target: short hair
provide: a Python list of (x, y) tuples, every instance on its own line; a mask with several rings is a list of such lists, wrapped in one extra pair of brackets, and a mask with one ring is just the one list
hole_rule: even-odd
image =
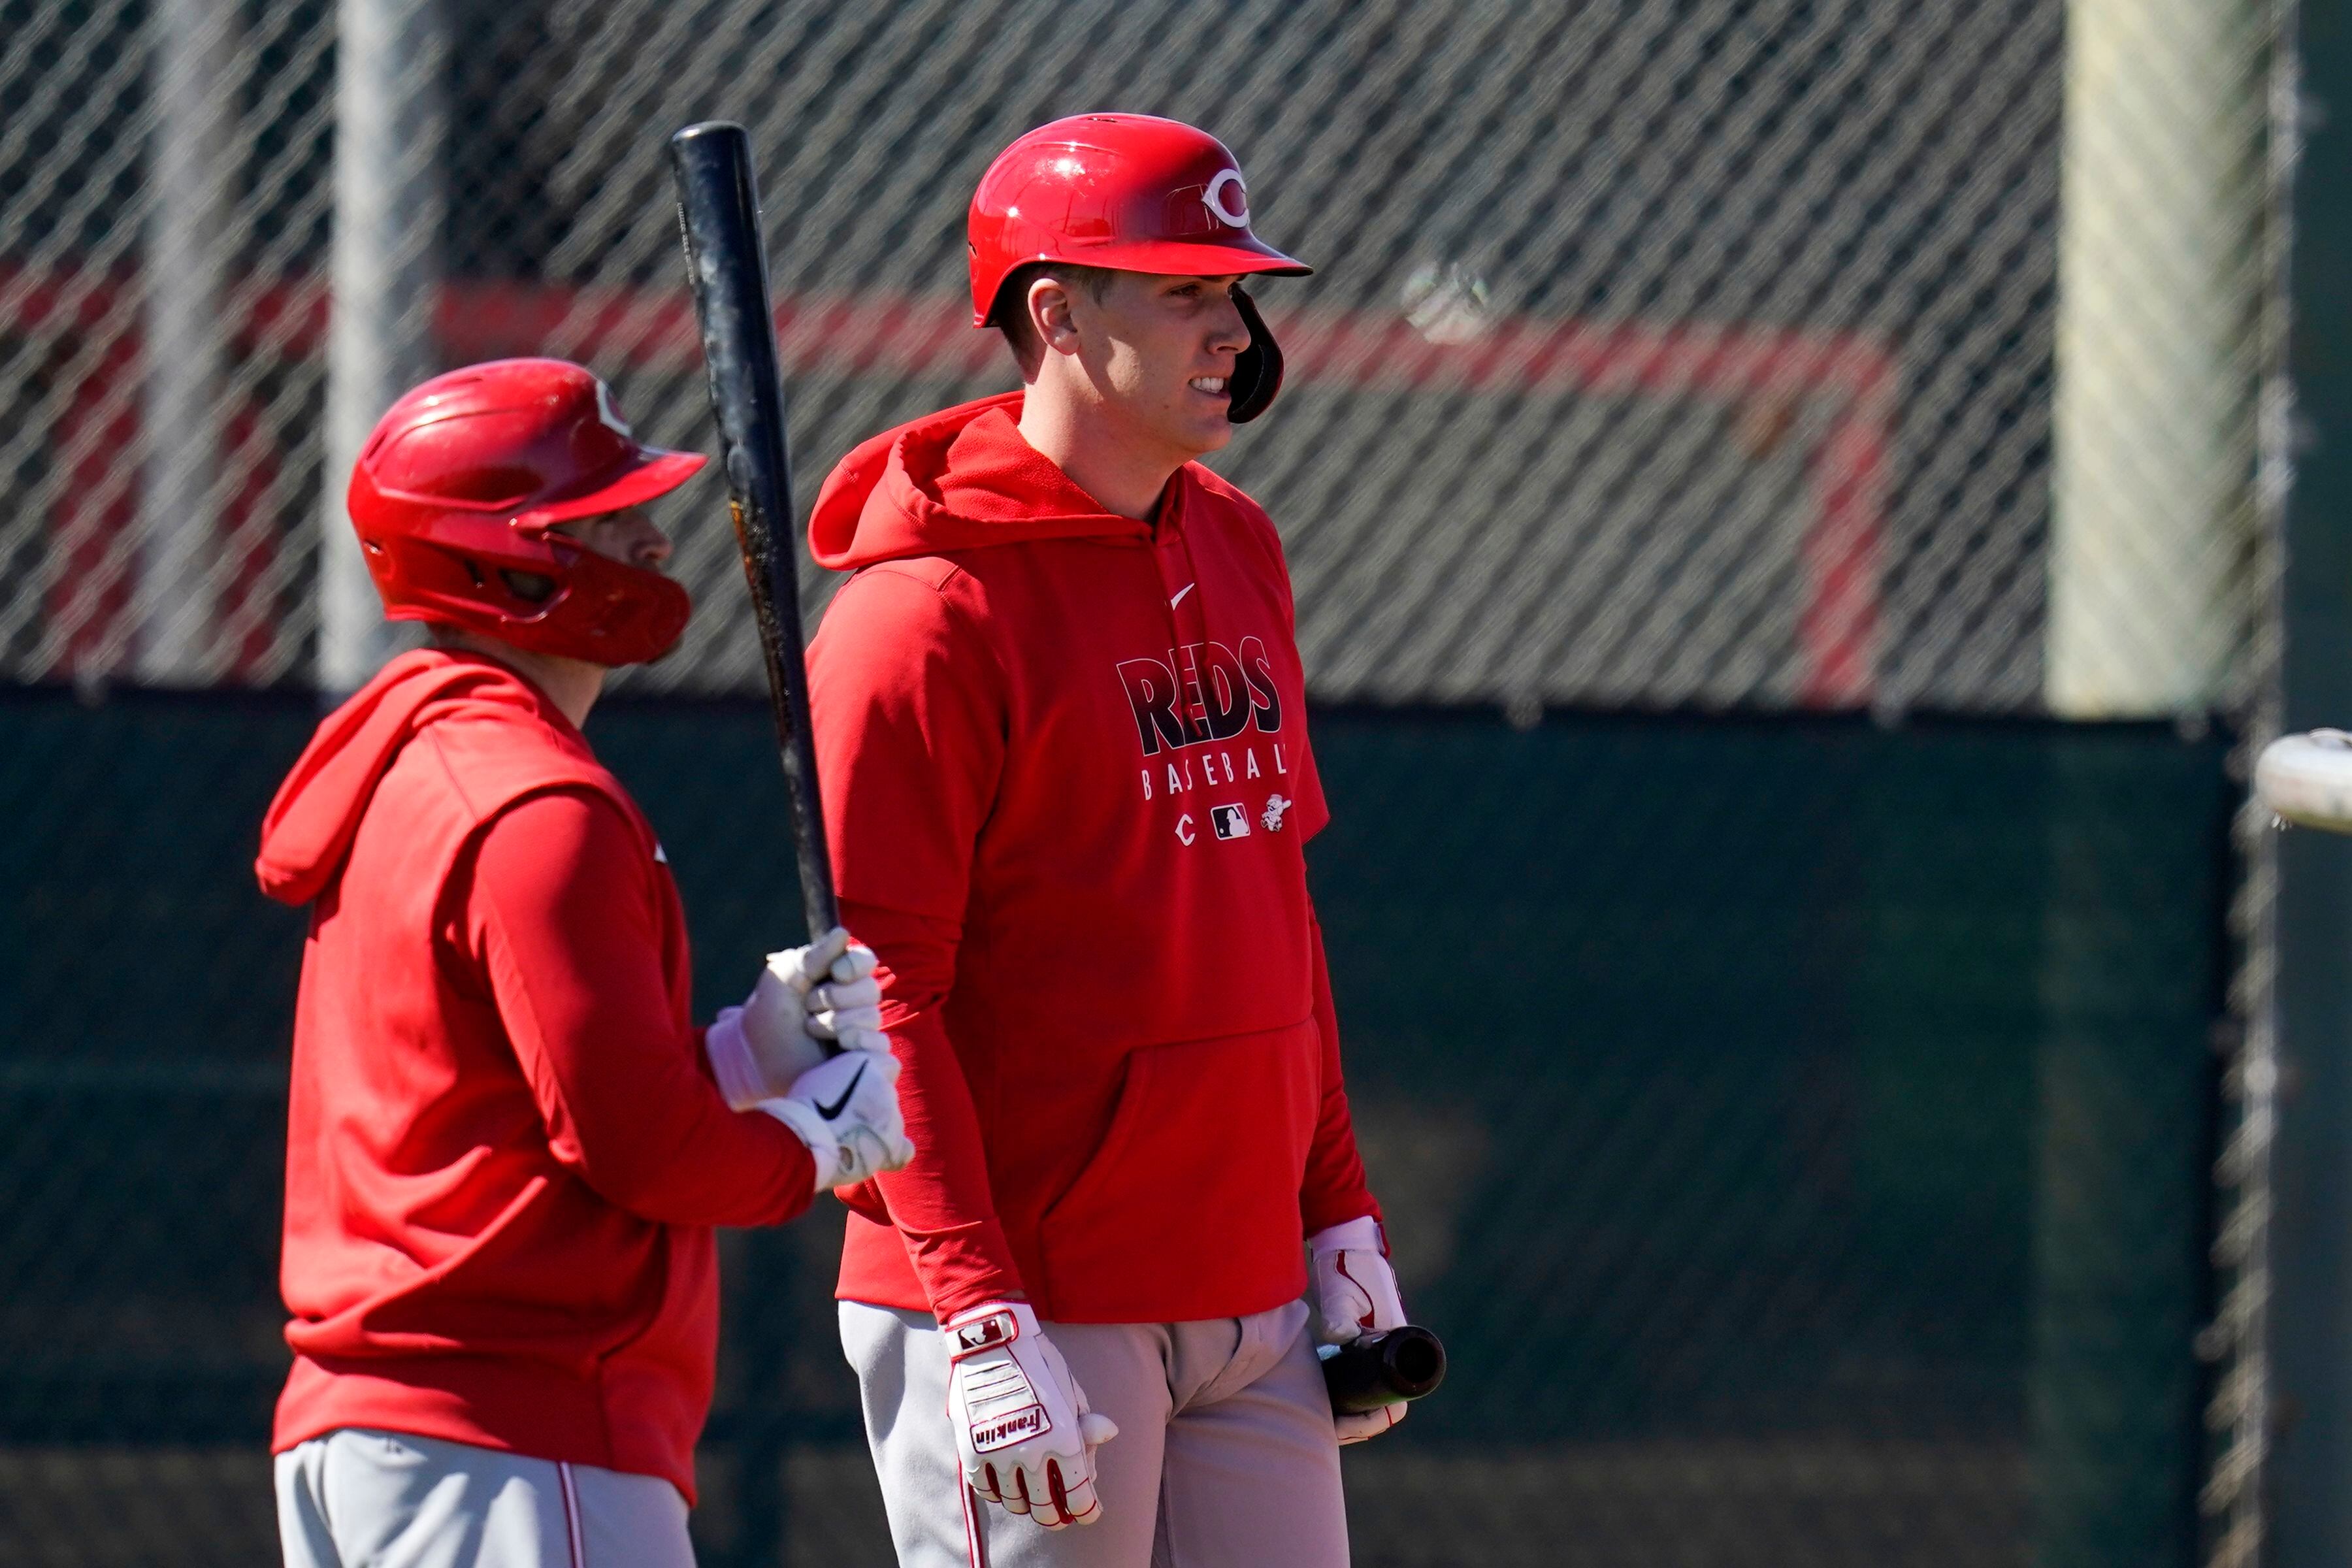
[(1033, 369), (1042, 350), (1028, 314), (1026, 301), (1032, 284), (1041, 277), (1051, 276), (1067, 285), (1082, 288), (1098, 303), (1109, 286), (1114, 269), (1068, 263), (1038, 261), (1023, 264), (1008, 273), (997, 292), (992, 312), (992, 321), (1004, 338), (1025, 374)]

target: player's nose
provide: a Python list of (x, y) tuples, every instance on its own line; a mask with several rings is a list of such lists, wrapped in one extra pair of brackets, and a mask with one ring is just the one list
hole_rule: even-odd
[(672, 555), (674, 546), (667, 532), (646, 513), (637, 510), (631, 518), (631, 531), (626, 548), (627, 559), (634, 564), (651, 570), (661, 569)]
[(1248, 328), (1229, 290), (1221, 296), (1220, 308), (1213, 313), (1207, 344), (1209, 352), (1214, 354), (1238, 354), (1249, 345), (1251, 335)]

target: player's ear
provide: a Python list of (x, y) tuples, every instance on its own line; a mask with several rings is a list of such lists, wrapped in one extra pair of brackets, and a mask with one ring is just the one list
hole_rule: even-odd
[(1031, 281), (1025, 300), (1034, 337), (1046, 350), (1073, 355), (1078, 352), (1079, 337), (1073, 317), (1072, 289), (1062, 280), (1047, 274)]

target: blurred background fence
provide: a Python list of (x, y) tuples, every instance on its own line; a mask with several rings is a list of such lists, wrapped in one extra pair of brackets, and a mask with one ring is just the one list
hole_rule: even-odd
[[(2261, 1547), (2273, 852), (2236, 808), (2232, 756), (2275, 723), (2286, 405), (2280, 372), (2293, 80), (2284, 0), (0, 0), (0, 1561), (250, 1563), (269, 1553), (265, 1418), (283, 1363), (273, 1285), (285, 1046), (299, 922), (259, 900), (245, 868), (260, 808), (329, 693), (355, 684), (390, 647), (346, 534), (337, 475), (391, 396), (446, 364), (535, 352), (592, 363), (652, 440), (710, 445), (662, 141), (691, 119), (740, 118), (759, 146), (803, 493), (851, 443), (903, 416), (1012, 384), (1009, 359), (962, 303), (962, 205), (991, 154), (1030, 124), (1091, 107), (1168, 112), (1214, 129), (1244, 161), (1259, 231), (1318, 268), (1265, 295), (1292, 363), (1281, 406), (1217, 459), (1283, 527), (1337, 822), (1314, 856), (1368, 1144), (1413, 1303), (1454, 1344), (1454, 1383), (1392, 1438), (1348, 1456), (1360, 1563), (2252, 1563)], [(707, 1009), (795, 922), (783, 858), (744, 874), (745, 790), (770, 791), (749, 615), (714, 480), (663, 510), (700, 611), (678, 655), (629, 677), (591, 735), (649, 805), (685, 885)], [(712, 1563), (879, 1558), (878, 1511), (829, 1323), (829, 1221), (731, 1240), (728, 1362), (699, 1530)], [(1423, 1026), (1392, 962), (1436, 921), (1478, 935), (1498, 984), (1477, 1039)]]

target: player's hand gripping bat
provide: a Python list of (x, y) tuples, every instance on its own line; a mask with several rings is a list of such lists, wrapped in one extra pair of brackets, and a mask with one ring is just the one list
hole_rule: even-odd
[(713, 121), (687, 127), (671, 137), (670, 150), (688, 279), (699, 327), (731, 512), (756, 618), (788, 800), (808, 936), (816, 940), (838, 924), (811, 731), (799, 601), (784, 404), (756, 185), (747, 133), (738, 123)]
[(1435, 1390), (1444, 1375), (1447, 1358), (1435, 1333), (1408, 1322), (1381, 1222), (1369, 1215), (1319, 1229), (1309, 1237), (1309, 1301), (1321, 1326), (1318, 1338), (1352, 1337), (1318, 1346), (1331, 1407), (1339, 1419), (1338, 1436), (1343, 1447), (1391, 1430), (1402, 1410), (1373, 1420), (1374, 1413), (1425, 1396)]

